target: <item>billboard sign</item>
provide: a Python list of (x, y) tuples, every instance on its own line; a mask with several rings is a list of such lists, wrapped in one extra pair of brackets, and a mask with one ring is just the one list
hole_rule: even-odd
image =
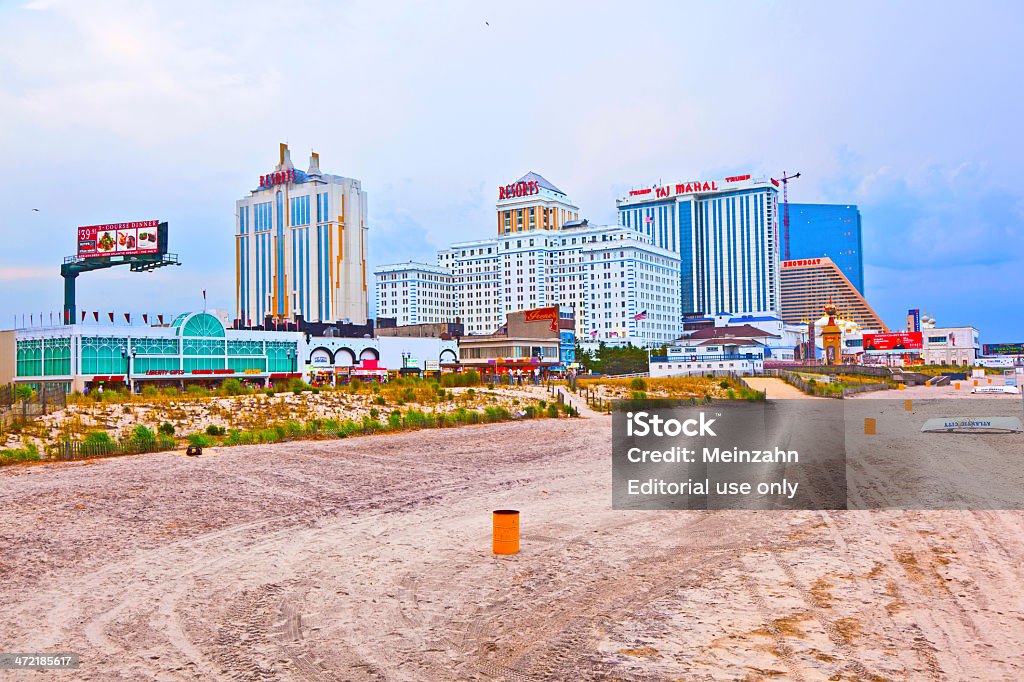
[(159, 221), (155, 220), (142, 221), (86, 226), (78, 226), (78, 256), (83, 258), (156, 254), (161, 253), (159, 246), (158, 229)]
[(891, 332), (893, 333), (863, 334), (863, 341), (864, 351), (870, 353), (902, 353), (912, 351), (920, 351), (923, 347), (922, 332)]
[(1024, 343), (995, 343), (993, 344), (983, 344), (983, 355), (1024, 355)]

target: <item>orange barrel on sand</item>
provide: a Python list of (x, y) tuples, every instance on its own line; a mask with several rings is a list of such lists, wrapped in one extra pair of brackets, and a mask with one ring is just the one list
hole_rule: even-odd
[(493, 519), (493, 553), (505, 555), (519, 553), (519, 523), (520, 511), (504, 509), (494, 511), (492, 515)]

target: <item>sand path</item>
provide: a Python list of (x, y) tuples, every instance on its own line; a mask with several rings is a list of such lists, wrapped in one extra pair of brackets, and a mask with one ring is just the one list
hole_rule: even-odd
[(743, 377), (749, 386), (755, 390), (762, 391), (767, 391), (767, 399), (818, 399), (817, 396), (810, 396), (780, 379), (771, 377), (752, 377)]

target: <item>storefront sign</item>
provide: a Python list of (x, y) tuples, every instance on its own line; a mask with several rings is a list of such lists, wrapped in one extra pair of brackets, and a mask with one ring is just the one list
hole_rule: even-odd
[(147, 220), (131, 222), (78, 227), (78, 256), (85, 258), (107, 256), (153, 254), (159, 253), (158, 244), (158, 220)]
[(155, 376), (178, 375), (183, 375), (185, 370), (147, 370), (145, 374), (148, 376)]
[(312, 352), (310, 358), (310, 363), (316, 365), (330, 365), (332, 361), (330, 353), (327, 350), (319, 349)]
[(863, 334), (863, 347), (866, 352), (903, 352), (923, 349), (923, 343), (922, 332), (892, 332), (894, 333)]
[(551, 320), (551, 331), (558, 331), (558, 306), (552, 306), (524, 311), (524, 322), (546, 321)]
[(519, 182), (501, 187), (499, 187), (499, 200), (515, 198), (534, 195), (539, 193), (539, 183), (535, 181)]

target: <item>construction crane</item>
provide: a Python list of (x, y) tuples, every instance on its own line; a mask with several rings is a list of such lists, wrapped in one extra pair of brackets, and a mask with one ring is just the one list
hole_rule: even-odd
[(802, 173), (798, 172), (794, 175), (788, 175), (784, 170), (781, 180), (783, 188), (783, 205), (784, 241), (784, 255), (783, 260), (790, 260), (790, 223), (788, 199), (788, 180), (799, 179)]

